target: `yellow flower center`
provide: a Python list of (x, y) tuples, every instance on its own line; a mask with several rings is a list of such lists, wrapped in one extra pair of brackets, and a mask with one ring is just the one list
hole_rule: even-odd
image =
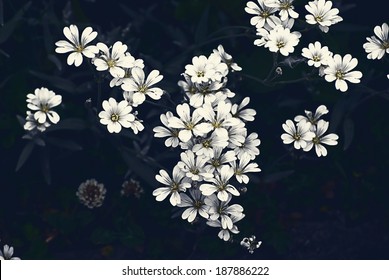
[(335, 75), (337, 79), (341, 79), (342, 80), (343, 79), (345, 75), (341, 70), (337, 70), (336, 74)]
[(113, 113), (111, 116), (111, 121), (115, 122), (119, 121), (120, 116), (117, 114)]

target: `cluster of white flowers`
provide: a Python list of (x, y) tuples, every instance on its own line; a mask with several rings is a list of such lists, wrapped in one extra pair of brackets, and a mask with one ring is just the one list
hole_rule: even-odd
[(316, 41), (315, 43), (310, 43), (307, 48), (302, 48), (302, 56), (308, 59), (308, 65), (313, 66), (319, 69), (319, 75), (324, 76), (326, 81), (331, 82), (335, 81), (335, 88), (340, 91), (344, 92), (348, 90), (348, 86), (346, 81), (353, 83), (359, 83), (362, 76), (362, 73), (359, 71), (351, 71), (357, 66), (358, 62), (357, 58), (353, 58), (349, 53), (342, 57), (342, 56), (338, 54), (334, 54), (329, 50), (327, 46), (322, 47), (320, 42)]
[[(254, 41), (254, 45), (267, 47), (271, 52), (279, 52), (284, 56), (288, 56), (295, 51), (294, 47), (298, 45), (301, 33), (297, 31), (291, 31), (295, 20), (300, 15), (294, 11), (293, 0), (258, 0), (259, 6), (252, 1), (248, 1), (245, 11), (250, 14), (254, 15), (251, 19), (250, 23), (256, 27), (259, 38)], [(359, 83), (362, 76), (361, 71), (351, 71), (358, 65), (358, 60), (347, 53), (343, 58), (341, 55), (330, 52), (327, 46), (322, 47), (320, 42), (316, 41), (315, 43), (310, 43), (307, 48), (303, 48), (302, 52), (302, 56), (308, 59), (308, 65), (319, 68), (319, 75), (325, 76), (325, 80), (329, 82), (335, 81), (335, 88), (343, 92), (348, 91), (348, 86), (346, 81), (353, 83)], [(314, 0), (305, 5), (305, 9), (310, 13), (305, 16), (307, 24), (313, 25), (317, 25), (321, 31), (327, 33), (330, 26), (344, 20), (338, 15), (339, 11), (337, 8), (332, 8), (332, 2), (324, 0)], [(376, 33), (380, 33), (381, 42), (377, 39), (368, 40), (376, 43), (379, 42), (379, 45), (369, 46), (369, 50), (381, 48), (385, 43), (383, 32), (380, 28)], [(275, 14), (279, 10), (279, 17)], [(387, 41), (387, 32), (386, 34), (386, 43)]]
[(295, 123), (291, 120), (287, 120), (282, 126), (285, 131), (281, 136), (284, 144), (289, 144), (293, 143), (295, 149), (302, 149), (306, 152), (310, 151), (314, 147), (318, 157), (327, 155), (327, 151), (323, 144), (334, 146), (337, 145), (338, 135), (334, 133), (324, 135), (328, 129), (329, 125), (327, 121), (320, 119), (321, 117), (329, 112), (325, 105), (321, 105), (316, 110), (315, 115), (311, 111), (305, 110), (305, 116), (299, 115), (294, 118)]
[(144, 70), (144, 63), (142, 59), (136, 59), (127, 51), (128, 46), (119, 41), (115, 42), (112, 46), (108, 47), (105, 43), (99, 42), (95, 45), (86, 46), (97, 37), (97, 32), (90, 27), (85, 28), (80, 39), (77, 25), (72, 25), (63, 28), (63, 33), (69, 41), (63, 40), (56, 42), (57, 47), (55, 51), (58, 53), (70, 53), (66, 62), (70, 65), (80, 66), (83, 61), (83, 56), (91, 59), (91, 63), (95, 66), (97, 71), (108, 71), (111, 79), (110, 84), (111, 87), (120, 86), (122, 90), (123, 99), (119, 102), (112, 97), (102, 102), (103, 111), (99, 113), (100, 122), (105, 125), (110, 133), (119, 133), (123, 127), (132, 129), (135, 134), (144, 129), (142, 122), (137, 116), (139, 112), (132, 110), (146, 101), (146, 95), (154, 100), (159, 100), (163, 94), (163, 90), (154, 86), (157, 83), (163, 79), (158, 70), (152, 70), (146, 78)]
[(245, 108), (250, 99), (246, 97), (241, 104), (233, 104), (230, 99), (236, 95), (226, 87), (228, 70), (237, 71), (242, 70), (224, 50), (221, 45), (208, 57), (203, 55), (193, 57), (192, 64), (186, 65), (186, 70), (183, 74), (185, 81), (179, 81), (178, 84), (184, 92), (187, 102), (177, 105), (175, 114), (169, 111), (161, 115), (160, 119), (163, 125), (154, 128), (154, 136), (160, 138), (167, 138), (164, 143), (168, 147), (180, 147), (183, 151), (180, 155), (180, 161), (174, 166), (171, 177), (166, 170), (160, 170), (155, 179), (164, 186), (156, 189), (152, 192), (158, 202), (170, 196), (171, 205), (184, 208), (181, 217), (189, 222), (194, 222), (196, 218), (201, 217), (206, 220), (208, 226), (220, 228), (218, 237), (226, 241), (231, 239), (231, 233), (236, 234), (240, 232), (235, 224), (244, 217), (242, 205), (236, 204), (230, 204), (232, 197), (240, 195), (240, 188), (235, 187), (232, 183), (248, 184), (249, 180), (248, 173), (261, 171), (256, 163), (252, 162), (260, 152), (258, 148), (260, 141), (256, 133), (248, 134), (245, 123), (254, 120), (255, 110)]
[(13, 247), (6, 244), (3, 246), (3, 250), (4, 251), (0, 250), (0, 260), (20, 260), (20, 258), (18, 257), (13, 257), (14, 249)]
[(79, 185), (76, 195), (81, 203), (91, 209), (102, 206), (106, 193), (106, 189), (102, 183), (98, 183), (95, 179), (89, 179)]
[(26, 120), (24, 125), (24, 129), (33, 133), (38, 132), (42, 132), (46, 130), (50, 125), (58, 123), (60, 119), (60, 115), (51, 109), (61, 104), (62, 100), (62, 96), (55, 94), (55, 92), (44, 87), (35, 89), (34, 93), (27, 94), (27, 108), (31, 110), (26, 111)]
[[(384, 23), (380, 26), (375, 26), (374, 30), (375, 36), (369, 37), (366, 38), (368, 42), (364, 43), (363, 46), (367, 54), (367, 58), (370, 59), (381, 59), (385, 56), (384, 55), (389, 53), (389, 28), (387, 23)], [(387, 76), (388, 80), (389, 78), (389, 73)]]

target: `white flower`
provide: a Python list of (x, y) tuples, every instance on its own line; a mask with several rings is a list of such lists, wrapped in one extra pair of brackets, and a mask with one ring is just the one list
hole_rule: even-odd
[(144, 63), (142, 59), (136, 59), (128, 52), (126, 52), (125, 55), (128, 62), (129, 67), (122, 67), (124, 71), (125, 72), (123, 77), (117, 76), (112, 78), (112, 80), (110, 82), (110, 87), (119, 86), (121, 86), (124, 82), (132, 77), (131, 70), (136, 67), (142, 69), (144, 68)]
[(328, 59), (328, 67), (324, 69), (325, 76), (325, 80), (329, 82), (335, 81), (335, 88), (343, 92), (347, 91), (348, 87), (346, 81), (353, 83), (359, 83), (362, 76), (362, 73), (359, 71), (350, 71), (357, 66), (358, 62), (357, 58), (352, 58), (351, 54), (347, 54), (342, 58), (339, 54), (335, 54), (332, 59)]
[(232, 167), (236, 178), (239, 183), (243, 183), (246, 184), (249, 182), (249, 178), (245, 173), (259, 172), (262, 170), (258, 167), (258, 163), (250, 163), (250, 156), (246, 154), (244, 154), (240, 159), (238, 164), (237, 165), (237, 161), (232, 161), (230, 162), (231, 166)]
[(221, 90), (224, 85), (223, 83), (216, 81), (211, 81), (207, 83), (197, 84), (196, 85), (195, 93), (194, 91), (189, 97), (189, 103), (192, 107), (197, 108), (201, 107), (204, 103), (210, 103), (210, 104), (216, 100), (216, 93)]
[(96, 38), (97, 32), (90, 27), (85, 28), (81, 35), (81, 40), (80, 42), (78, 26), (74, 25), (70, 25), (69, 27), (64, 27), (63, 32), (66, 37), (70, 42), (63, 40), (58, 41), (54, 44), (58, 47), (54, 50), (58, 53), (64, 53), (73, 52), (68, 56), (67, 61), (68, 65), (74, 64), (77, 68), (83, 61), (83, 56), (90, 58), (94, 58), (99, 51), (96, 46), (88, 46), (86, 45)]
[(295, 125), (291, 120), (287, 120), (286, 123), (282, 124), (283, 129), (288, 133), (281, 134), (281, 140), (282, 138), (284, 144), (290, 144), (294, 142), (294, 148), (297, 149), (304, 148), (307, 146), (307, 142), (312, 140), (315, 135), (314, 133), (309, 130), (310, 128), (310, 124), (309, 122), (303, 123), (302, 124), (297, 126), (297, 130)]
[(91, 209), (93, 208), (102, 206), (106, 193), (106, 189), (102, 183), (98, 183), (95, 179), (90, 179), (80, 184), (80, 185), (76, 193), (76, 195), (81, 203)]
[(191, 149), (191, 150), (199, 156), (203, 156), (207, 158), (212, 158), (214, 155), (214, 149), (218, 147), (219, 148), (224, 148), (228, 146), (228, 135), (226, 135), (220, 136), (216, 134), (212, 134), (210, 137), (202, 138), (201, 138), (196, 141), (200, 143), (195, 143)]
[(219, 147), (215, 147), (213, 152), (213, 156), (207, 160), (207, 164), (205, 167), (205, 171), (206, 169), (208, 173), (213, 174), (216, 172), (220, 173), (221, 168), (227, 163), (229, 163), (236, 160), (236, 156), (234, 152), (235, 151), (228, 151), (222, 154), (223, 150), (223, 149)]
[(196, 156), (191, 150), (187, 150), (187, 151), (181, 153), (180, 155), (181, 161), (177, 163), (177, 166), (183, 171), (185, 175), (193, 181), (201, 181), (205, 178), (209, 178), (213, 176), (213, 175), (208, 173), (205, 169), (204, 166), (207, 159), (205, 157), (201, 156)]
[(135, 116), (131, 113), (132, 107), (128, 105), (127, 101), (123, 100), (118, 103), (115, 99), (111, 97), (108, 101), (106, 100), (103, 101), (102, 106), (104, 110), (99, 113), (100, 123), (107, 126), (108, 131), (111, 133), (120, 133), (122, 126), (126, 128), (131, 128), (131, 123), (135, 121)]
[(239, 196), (240, 194), (238, 190), (234, 186), (229, 183), (230, 178), (234, 175), (234, 171), (229, 165), (224, 165), (220, 170), (220, 175), (217, 175), (213, 178), (205, 179), (205, 181), (213, 183), (209, 184), (205, 183), (201, 184), (199, 188), (203, 195), (208, 196), (216, 192), (217, 194), (217, 198), (222, 201), (227, 201), (228, 197), (229, 197), (228, 193), (229, 193), (235, 196)]
[(250, 99), (249, 97), (245, 97), (239, 105), (237, 104), (232, 105), (231, 109), (231, 113), (233, 117), (237, 118), (243, 121), (254, 121), (254, 118), (256, 114), (256, 111), (253, 109), (242, 109), (245, 108), (247, 106), (250, 101)]
[(369, 59), (380, 59), (386, 54), (384, 53), (389, 53), (389, 28), (387, 23), (383, 23), (382, 26), (375, 26), (374, 31), (374, 32), (376, 36), (368, 37), (366, 38), (368, 42), (364, 43), (363, 47), (368, 54), (367, 57)]
[(208, 220), (206, 224), (212, 227), (216, 227), (220, 228), (218, 235), (219, 238), (225, 241), (229, 241), (233, 238), (232, 237), (230, 233), (237, 234), (239, 233), (238, 227), (234, 224), (236, 223), (245, 217), (245, 216), (243, 213), (242, 215), (238, 217), (234, 216), (231, 216), (231, 220), (233, 224), (232, 228), (231, 229), (229, 228), (224, 229), (222, 226), (222, 222), (219, 220)]
[(210, 220), (216, 220), (220, 218), (220, 224), (223, 229), (232, 229), (234, 225), (233, 218), (238, 218), (239, 220), (244, 217), (243, 210), (244, 210), (242, 206), (238, 204), (228, 205), (232, 197), (229, 193), (227, 200), (223, 201), (219, 200), (215, 194), (211, 195), (206, 197), (205, 200), (205, 204), (209, 206), (209, 210)]
[(12, 257), (14, 252), (14, 248), (13, 247), (8, 245), (4, 245), (3, 250), (2, 252), (0, 249), (0, 260), (20, 260), (20, 258), (18, 257)]
[(313, 66), (317, 68), (321, 66), (327, 65), (328, 61), (332, 56), (332, 52), (330, 52), (327, 46), (322, 47), (320, 42), (316, 41), (314, 44), (310, 43), (307, 48), (303, 48), (302, 51), (302, 56), (308, 59), (308, 62), (307, 62), (309, 66)]
[(192, 64), (185, 65), (185, 73), (190, 76), (193, 83), (206, 83), (212, 81), (216, 81), (214, 80), (220, 81), (222, 77), (228, 73), (228, 68), (226, 64), (222, 63), (221, 59), (219, 55), (211, 54), (208, 59), (205, 55), (198, 56), (192, 57)]
[(232, 104), (222, 101), (218, 103), (216, 109), (216, 113), (211, 104), (207, 103), (203, 105), (200, 109), (199, 107), (200, 113), (207, 122), (203, 125), (207, 127), (209, 131), (213, 130), (215, 134), (223, 138), (228, 138), (228, 133), (227, 128), (240, 124), (240, 120), (232, 116), (231, 113)]
[(279, 14), (282, 21), (286, 20), (289, 17), (297, 19), (299, 15), (298, 13), (294, 11), (294, 7), (292, 4), (294, 0), (265, 0), (264, 2), (268, 7), (272, 7), (275, 8), (280, 11)]
[(30, 131), (37, 129), (38, 130), (41, 132), (45, 131), (47, 127), (51, 126), (49, 125), (51, 124), (47, 121), (43, 123), (39, 123), (35, 118), (33, 113), (31, 111), (27, 111), (26, 114), (27, 114), (26, 119), (26, 121), (23, 127), (25, 130)]
[(251, 237), (247, 237), (243, 238), (241, 242), (240, 241), (240, 245), (244, 247), (248, 250), (250, 254), (254, 253), (254, 250), (259, 248), (262, 243), (262, 241), (256, 241), (256, 237), (253, 235), (249, 236)]
[(56, 95), (55, 92), (44, 87), (35, 89), (34, 94), (30, 93), (27, 96), (27, 107), (32, 110), (35, 111), (34, 116), (38, 123), (42, 124), (46, 122), (47, 117), (51, 123), (56, 124), (60, 119), (59, 115), (54, 111), (50, 110), (50, 109), (59, 105), (62, 101), (62, 95)]
[(243, 69), (235, 62), (234, 62), (232, 57), (230, 54), (226, 53), (222, 45), (219, 45), (218, 48), (213, 50), (213, 51), (215, 54), (220, 56), (222, 62), (226, 64), (228, 67), (232, 69), (232, 71), (240, 71)]
[(173, 116), (168, 119), (168, 126), (171, 128), (180, 129), (178, 136), (181, 141), (185, 142), (189, 141), (192, 137), (192, 135), (197, 136), (202, 136), (209, 132), (211, 128), (210, 128), (204, 123), (199, 123), (202, 119), (199, 109), (194, 110), (191, 117), (191, 114), (189, 104), (185, 103), (177, 105), (176, 110), (180, 118)]
[(338, 135), (333, 133), (323, 136), (323, 134), (327, 131), (329, 124), (329, 122), (323, 120), (319, 120), (317, 124), (317, 128), (316, 129), (314, 138), (310, 141), (308, 141), (306, 147), (302, 149), (305, 151), (309, 151), (311, 150), (313, 146), (315, 146), (315, 150), (318, 157), (327, 155), (327, 151), (326, 149), (322, 144), (330, 145), (333, 146), (338, 144), (337, 140), (339, 139)]
[(163, 90), (157, 87), (151, 87), (163, 79), (163, 77), (158, 70), (154, 70), (150, 72), (145, 80), (145, 74), (142, 68), (134, 67), (131, 71), (131, 79), (125, 80), (121, 86), (123, 90), (133, 93), (132, 98), (134, 108), (135, 107), (143, 103), (146, 99), (146, 95), (155, 100), (159, 100), (163, 94)]
[(154, 190), (152, 194), (155, 196), (157, 201), (162, 201), (169, 195), (171, 195), (169, 200), (172, 205), (175, 206), (181, 203), (181, 198), (179, 192), (184, 192), (192, 186), (185, 178), (185, 173), (181, 171), (181, 169), (177, 165), (173, 168), (172, 179), (169, 175), (165, 170), (160, 170), (158, 175), (155, 176), (156, 180), (167, 187), (161, 187)]
[(114, 77), (125, 77), (125, 70), (122, 68), (130, 68), (133, 63), (132, 56), (126, 55), (127, 45), (126, 45), (119, 41), (118, 41), (113, 44), (111, 51), (108, 46), (101, 42), (97, 43), (97, 46), (102, 53), (101, 55), (93, 60), (93, 63), (96, 67), (96, 71), (104, 71), (109, 70), (109, 73)]
[(247, 128), (246, 128), (244, 123), (242, 122), (241, 121), (238, 125), (230, 127), (228, 131), (228, 137), (229, 143), (228, 147), (234, 149), (234, 148), (242, 146), (243, 143), (245, 142), (247, 134)]
[(234, 151), (238, 158), (238, 159), (242, 159), (243, 155), (248, 155), (252, 161), (260, 152), (258, 148), (256, 147), (260, 145), (260, 143), (261, 143), (257, 133), (254, 132), (245, 138), (244, 142), (239, 145), (235, 147)]
[(267, 41), (264, 46), (270, 50), (272, 52), (280, 52), (283, 56), (288, 56), (289, 54), (294, 52), (294, 48), (299, 42), (299, 35), (294, 32), (290, 32), (290, 29), (282, 27), (283, 26), (277, 26), (277, 27), (270, 31), (268, 36), (267, 37)]
[(328, 32), (330, 26), (339, 22), (344, 19), (338, 15), (339, 11), (336, 7), (332, 9), (332, 1), (320, 0), (309, 1), (305, 8), (310, 14), (305, 16), (307, 24), (315, 25), (317, 24), (320, 30), (326, 33)]
[(299, 115), (294, 118), (294, 121), (298, 123), (297, 125), (308, 123), (310, 124), (310, 129), (311, 131), (315, 131), (316, 129), (316, 125), (321, 116), (322, 116), (328, 113), (329, 112), (326, 106), (324, 105), (320, 105), (316, 110), (314, 115), (311, 111), (305, 110), (305, 112), (306, 116)]
[(176, 206), (181, 207), (185, 207), (188, 209), (185, 209), (181, 216), (183, 220), (184, 219), (188, 220), (190, 223), (194, 221), (198, 214), (204, 218), (207, 219), (209, 218), (208, 209), (209, 211), (209, 206), (204, 203), (205, 196), (196, 188), (190, 188), (189, 191), (190, 196), (189, 196), (185, 193), (180, 193), (181, 199), (181, 203)]
[(257, 27), (257, 28), (261, 28), (272, 18), (276, 16), (272, 15), (277, 11), (277, 8), (269, 7), (264, 4), (264, 0), (258, 0), (256, 1), (260, 4), (258, 5), (252, 1), (247, 2), (245, 9), (246, 12), (255, 16), (251, 17), (250, 24)]
[(154, 137), (162, 138), (167, 137), (168, 137), (165, 141), (166, 148), (167, 147), (177, 147), (179, 143), (179, 139), (178, 136), (179, 130), (174, 128), (170, 128), (168, 122), (169, 119), (173, 117), (173, 113), (169, 111), (165, 113), (167, 114), (162, 114), (160, 115), (160, 119), (161, 121), (164, 126), (160, 126), (154, 127), (153, 132), (154, 130)]

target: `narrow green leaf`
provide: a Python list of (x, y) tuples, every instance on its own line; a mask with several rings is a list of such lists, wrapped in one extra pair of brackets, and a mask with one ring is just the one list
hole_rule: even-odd
[(0, 44), (4, 43), (10, 36), (13, 32), (17, 25), (19, 23), (27, 9), (31, 6), (32, 1), (29, 1), (16, 13), (12, 19), (4, 24), (0, 29)]
[(23, 149), (19, 157), (16, 167), (15, 171), (18, 171), (25, 163), (30, 156), (32, 152), (35, 145), (34, 146), (34, 142), (30, 142), (26, 144), (26, 145)]

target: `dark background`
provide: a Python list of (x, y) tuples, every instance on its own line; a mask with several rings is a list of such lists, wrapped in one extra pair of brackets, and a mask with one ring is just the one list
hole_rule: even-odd
[[(249, 77), (265, 78), (272, 64), (272, 54), (267, 50), (253, 45), (255, 31), (249, 23), (250, 17), (244, 10), (247, 1), (206, 0), (122, 1), (2, 1), (0, 33), (0, 171), (0, 243), (14, 246), (16, 256), (26, 259), (334, 259), (387, 259), (389, 255), (388, 151), (387, 140), (389, 136), (387, 111), (388, 105), (388, 60), (368, 60), (362, 46), (368, 36), (373, 36), (373, 27), (387, 21), (387, 14), (378, 1), (334, 1), (344, 21), (332, 27), (327, 35), (315, 30), (303, 34), (294, 54), (298, 56), (307, 44), (318, 39), (333, 52), (343, 55), (350, 53), (360, 61), (357, 67), (364, 75), (360, 84), (350, 85), (347, 94), (336, 90), (333, 84), (320, 79), (270, 86), (265, 86)], [(190, 225), (179, 217), (171, 219), (172, 208), (168, 201), (157, 203), (151, 193), (158, 185), (153, 178), (160, 168), (170, 170), (178, 159), (179, 151), (166, 149), (161, 139), (152, 139), (152, 128), (159, 124), (160, 108), (146, 103), (139, 108), (140, 117), (145, 120), (145, 130), (138, 135), (111, 135), (99, 125), (83, 104), (87, 98), (96, 103), (96, 72), (85, 64), (78, 68), (66, 64), (66, 55), (56, 54), (54, 43), (65, 38), (61, 29), (74, 23), (81, 29), (90, 25), (100, 33), (96, 40), (111, 44), (119, 40), (127, 44), (134, 57), (144, 59), (147, 70), (157, 69), (165, 76), (160, 86), (171, 94), (173, 101), (180, 102), (182, 96), (176, 83), (194, 55), (207, 55), (221, 43), (243, 69), (242, 73), (233, 73), (228, 85), (237, 95), (237, 102), (249, 95), (251, 107), (257, 110), (256, 121), (248, 125), (249, 132), (257, 132), (261, 140), (261, 153), (256, 159), (262, 170), (249, 182), (247, 194), (234, 200), (245, 208), (246, 217), (237, 224), (241, 232), (232, 243), (221, 241), (217, 236), (218, 230), (198, 224)], [(328, 157), (318, 159), (314, 153), (297, 153), (281, 143), (282, 123), (307, 110), (313, 111), (324, 103), (331, 112), (323, 118), (330, 121), (330, 130), (340, 135), (339, 145), (328, 148)], [(22, 138), (24, 131), (16, 116), (25, 117), (27, 94), (42, 85), (63, 96), (63, 104), (56, 109), (64, 122), (48, 134), (45, 147), (36, 146), (19, 170), (15, 171), (23, 149), (30, 142)], [(75, 193), (80, 183), (94, 177), (107, 187), (107, 195), (102, 207), (90, 210), (78, 202)], [(139, 180), (145, 192), (141, 198), (119, 196), (122, 182), (130, 178)], [(281, 81), (291, 81), (310, 71), (307, 65), (303, 63), (292, 67), (284, 66)], [(252, 256), (238, 244), (241, 239), (253, 234), (264, 243)], [(121, 94), (102, 83), (104, 99)], [(295, 1), (295, 9), (304, 20), (306, 1)]]

